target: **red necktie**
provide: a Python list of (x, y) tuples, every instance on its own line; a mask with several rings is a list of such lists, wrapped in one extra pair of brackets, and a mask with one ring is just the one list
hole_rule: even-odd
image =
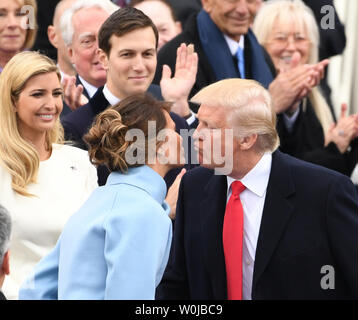
[(242, 300), (242, 254), (243, 232), (243, 227), (244, 223), (243, 218), (243, 208), (240, 199), (240, 194), (246, 187), (239, 181), (234, 181), (231, 185), (232, 193), (227, 204), (225, 213), (223, 229), (223, 244), (226, 268), (228, 297), (229, 300)]

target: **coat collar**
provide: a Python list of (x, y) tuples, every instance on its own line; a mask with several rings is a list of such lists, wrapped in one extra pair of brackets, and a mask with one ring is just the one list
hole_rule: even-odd
[(162, 205), (166, 195), (167, 190), (165, 182), (163, 178), (155, 171), (146, 165), (142, 165), (142, 166), (131, 168), (130, 167), (126, 173), (122, 173), (118, 171), (111, 173), (108, 178), (106, 185), (126, 184), (138, 187), (148, 193), (152, 197), (161, 205)]
[(103, 88), (105, 87), (100, 87), (92, 98), (90, 99), (89, 104), (93, 111), (94, 115), (96, 115), (100, 113), (106, 109), (110, 104), (105, 97), (103, 93)]
[(226, 199), (227, 181), (226, 176), (220, 175), (214, 175), (214, 171), (212, 171), (212, 175), (203, 190), (204, 193), (200, 207), (201, 221), (201, 232), (203, 237), (204, 249), (204, 253), (207, 269), (210, 275), (211, 283), (213, 290), (214, 299), (227, 299), (225, 262), (222, 241), (222, 236), (223, 222), (226, 205)]

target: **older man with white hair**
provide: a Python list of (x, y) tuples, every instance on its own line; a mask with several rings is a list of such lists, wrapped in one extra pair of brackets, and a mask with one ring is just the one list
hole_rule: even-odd
[(48, 38), (50, 42), (57, 50), (57, 65), (60, 71), (62, 79), (66, 76), (75, 76), (76, 72), (68, 56), (68, 51), (66, 46), (63, 40), (60, 27), (60, 19), (64, 11), (66, 10), (74, 4), (76, 0), (62, 0), (58, 2), (55, 8), (53, 19), (53, 24), (48, 26), (47, 32)]
[(0, 205), (0, 300), (4, 300), (6, 299), (4, 295), (1, 290), (6, 275), (10, 274), (10, 269), (9, 258), (10, 254), (9, 250), (9, 246), (11, 230), (11, 220), (10, 216), (8, 212), (4, 207)]
[(68, 49), (68, 53), (70, 60), (74, 66), (77, 73), (77, 77), (71, 77), (65, 80), (64, 85), (64, 92), (66, 105), (64, 107), (63, 115), (73, 110), (86, 103), (94, 95), (98, 88), (104, 85), (106, 81), (106, 72), (99, 61), (98, 48), (98, 31), (105, 20), (115, 11), (120, 8), (108, 0), (78, 0), (69, 8), (65, 10), (60, 20), (60, 26), (64, 42)]

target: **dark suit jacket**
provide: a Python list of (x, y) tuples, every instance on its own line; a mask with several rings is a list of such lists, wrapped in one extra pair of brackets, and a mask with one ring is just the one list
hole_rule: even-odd
[[(194, 85), (189, 96), (190, 98), (204, 87), (217, 81), (214, 72), (202, 47), (198, 32), (196, 17), (198, 15), (192, 15), (188, 20), (185, 28), (183, 32), (167, 43), (162, 47), (158, 53), (158, 60), (155, 77), (153, 83), (159, 84), (161, 79), (163, 65), (166, 64), (170, 67), (173, 73), (174, 73), (176, 61), (176, 52), (181, 43), (194, 44), (195, 51), (197, 52), (199, 58), (197, 75), (195, 84)], [(245, 40), (245, 47), (244, 51), (245, 59), (245, 70), (247, 79), (252, 79), (251, 70), (251, 59), (249, 47), (249, 42)], [(271, 60), (271, 59), (263, 47), (262, 49), (267, 63), (270, 68), (272, 74), (275, 75), (275, 69)]]
[(60, 0), (37, 0), (37, 15), (36, 20), (38, 24), (37, 33), (34, 45), (31, 50), (34, 51), (39, 51), (54, 60), (56, 60), (57, 56), (57, 49), (50, 44), (48, 37), (47, 30), (49, 25), (52, 25), (53, 21), (53, 17), (56, 6)]
[(7, 300), (5, 296), (0, 289), (0, 300)]
[(296, 121), (292, 132), (288, 132), (283, 119), (283, 114), (278, 114), (277, 129), (280, 139), (280, 145), (279, 149), (283, 152), (303, 160), (314, 163), (350, 176), (354, 168), (351, 164), (352, 156), (349, 154), (341, 154), (336, 145), (332, 143), (325, 147), (324, 144), (324, 134), (322, 126), (319, 121), (311, 103), (308, 98), (305, 112), (301, 107), (299, 115)]
[[(346, 41), (345, 28), (341, 22), (338, 16), (334, 7), (334, 0), (302, 0), (306, 5), (312, 9), (314, 15), (319, 28), (320, 35), (319, 58), (320, 60), (328, 58), (342, 53), (346, 45)], [(328, 6), (334, 9), (334, 28), (323, 29), (321, 24), (322, 18), (326, 16), (328, 12), (324, 11), (323, 14), (321, 11), (324, 6)]]
[[(89, 103), (70, 113), (62, 119), (62, 123), (65, 133), (65, 139), (68, 141), (73, 141), (75, 146), (87, 150), (87, 147), (82, 138), (88, 131), (97, 115), (106, 109), (109, 105), (109, 103), (103, 94), (103, 86), (97, 90), (95, 95), (89, 100)], [(176, 130), (179, 134), (181, 129), (185, 129), (189, 130), (189, 126), (185, 120), (176, 114), (171, 112), (170, 114), (176, 126)], [(109, 172), (107, 168), (103, 166), (98, 166), (98, 185), (105, 185)], [(176, 175), (180, 172), (180, 168), (169, 171), (165, 178), (168, 187), (174, 182)], [(160, 87), (152, 85), (148, 88), (148, 92), (158, 99), (162, 99)], [(186, 150), (186, 157), (189, 163), (185, 168), (189, 169), (193, 166), (190, 163), (192, 146), (190, 141)]]
[[(276, 150), (273, 155), (272, 164), (260, 228), (255, 259), (252, 289), (252, 299), (333, 299), (358, 298), (358, 278), (357, 274), (358, 262), (358, 197), (354, 186), (347, 177), (333, 171), (298, 160)], [(180, 188), (173, 241), (169, 261), (161, 283), (158, 287), (156, 297), (160, 299), (227, 299), (225, 264), (222, 242), (222, 233), (227, 194), (227, 181), (225, 176), (214, 175), (212, 170), (199, 167), (190, 171), (183, 177)], [(334, 289), (322, 290), (321, 285), (322, 275), (321, 268), (327, 265), (333, 266), (335, 272)]]
[[(341, 23), (334, 7), (334, 0), (303, 0), (304, 3), (311, 8), (315, 17), (317, 24), (319, 28), (320, 37), (319, 50), (319, 60), (322, 60), (340, 54), (344, 51), (346, 44), (346, 38), (344, 25)], [(320, 83), (320, 86), (325, 97), (330, 107), (333, 114), (334, 114), (334, 110), (333, 105), (331, 99), (331, 89), (329, 85), (327, 80), (327, 76), (328, 72), (326, 71), (323, 78)], [(327, 18), (327, 11), (321, 12), (321, 11), (324, 6), (328, 6), (334, 9), (334, 28), (323, 29), (324, 23)], [(329, 66), (326, 68), (329, 69)]]
[[(64, 128), (65, 134), (65, 139), (74, 141), (80, 143), (81, 148), (87, 149), (85, 145), (81, 142), (83, 136), (88, 130), (92, 124), (95, 118), (98, 114), (106, 109), (109, 105), (109, 103), (106, 99), (103, 94), (103, 87), (100, 87), (95, 94), (89, 101), (87, 104), (77, 109), (64, 117), (61, 121)], [(148, 92), (158, 99), (162, 99), (162, 98), (159, 86), (151, 85), (148, 90)]]

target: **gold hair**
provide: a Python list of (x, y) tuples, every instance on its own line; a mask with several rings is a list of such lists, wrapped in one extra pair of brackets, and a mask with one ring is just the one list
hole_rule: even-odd
[(197, 103), (204, 104), (209, 107), (222, 107), (228, 109), (226, 115), (227, 123), (234, 131), (235, 136), (242, 138), (249, 136), (257, 133), (258, 137), (255, 147), (258, 152), (262, 153), (268, 151), (272, 152), (277, 149), (279, 142), (279, 138), (276, 129), (276, 116), (272, 106), (272, 102), (268, 91), (262, 87), (259, 83), (253, 80), (235, 79), (226, 79), (217, 82), (206, 87), (199, 91), (191, 100)]
[[(16, 55), (7, 63), (0, 76), (0, 155), (1, 163), (12, 176), (12, 189), (23, 196), (31, 196), (26, 189), (27, 185), (36, 182), (40, 162), (38, 154), (35, 148), (28, 142), (22, 138), (18, 130), (17, 119), (15, 108), (15, 104), (27, 82), (33, 76), (46, 73), (55, 72), (60, 80), (60, 75), (58, 69), (51, 59), (36, 52), (23, 52)], [(63, 129), (58, 118), (54, 127), (46, 133), (46, 149), (52, 150), (52, 143), (63, 143)]]

